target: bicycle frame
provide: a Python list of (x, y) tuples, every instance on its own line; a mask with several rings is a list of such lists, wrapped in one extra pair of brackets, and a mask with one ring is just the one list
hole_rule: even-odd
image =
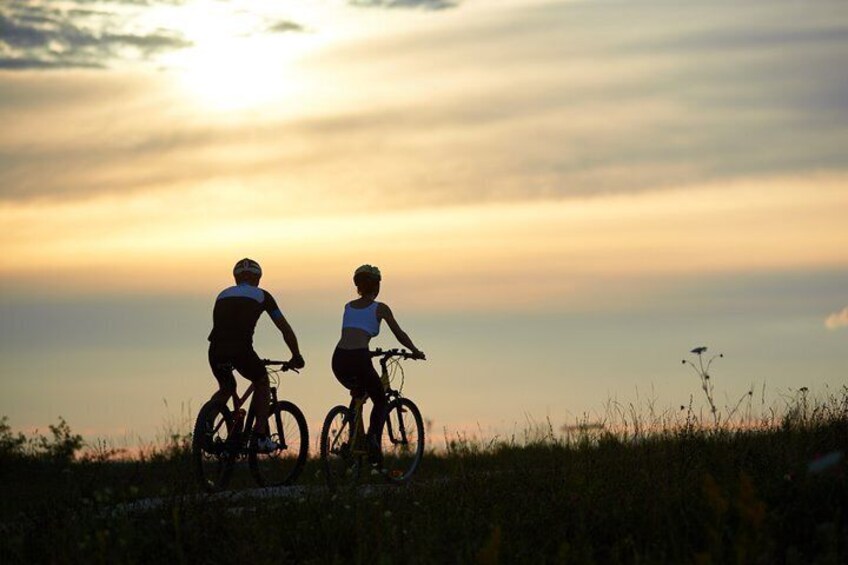
[[(229, 431), (228, 437), (232, 437), (238, 442), (239, 452), (245, 452), (247, 443), (245, 440), (249, 438), (249, 433), (244, 433), (253, 429), (255, 417), (254, 411), (251, 406), (245, 414), (243, 407), (254, 392), (255, 388), (254, 384), (251, 383), (240, 398), (238, 392), (234, 391), (232, 396), (234, 420), (233, 425), (233, 429)], [(274, 413), (279, 438), (278, 443), (282, 449), (287, 449), (284, 428), (279, 411)], [(277, 386), (270, 386), (271, 405), (278, 403)], [(217, 433), (225, 422), (223, 418), (213, 430), (213, 433)]]
[[(365, 435), (362, 413), (364, 404), (368, 398), (367, 395), (360, 398), (352, 398), (349, 407), (350, 413), (354, 413), (354, 419), (352, 423), (351, 444), (352, 453), (356, 455), (364, 455), (366, 450), (354, 448), (361, 442)], [(389, 380), (387, 362), (393, 356), (392, 351), (386, 352), (377, 349), (372, 356), (383, 356), (380, 361), (381, 369), (381, 381), (387, 401), (387, 405), (402, 396), (400, 391), (391, 388)], [(396, 438), (391, 419), (386, 417), (385, 425), (388, 433), (389, 439), (395, 445), (408, 443), (403, 418), (398, 418), (399, 426), (399, 439)]]
[[(358, 481), (366, 455), (373, 468), (370, 473), (383, 475), (390, 483), (401, 484), (409, 480), (417, 469), (423, 455), (425, 431), (420, 411), (416, 405), (402, 394), (404, 386), (404, 375), (400, 360), (423, 358), (401, 349), (383, 350), (378, 349), (370, 353), (372, 357), (380, 357), (382, 373), (380, 378), (387, 409), (382, 416), (383, 429), (376, 440), (380, 443), (378, 453), (372, 453), (371, 446), (364, 443), (363, 406), (368, 397), (364, 395), (351, 398), (347, 406), (333, 406), (325, 418), (321, 434), (321, 458), (328, 485), (331, 490), (343, 485), (353, 485)], [(398, 388), (393, 388), (392, 383), (398, 375), (401, 381), (395, 383)]]
[(251, 430), (253, 424), (254, 416), (252, 408), (249, 408), (246, 415), (243, 407), (251, 396), (255, 389), (252, 382), (246, 390), (243, 396), (240, 399), (237, 391), (234, 391), (232, 397), (233, 407), (233, 414), (235, 415), (234, 428), (231, 432), (235, 437), (239, 437), (243, 434), (245, 430)]

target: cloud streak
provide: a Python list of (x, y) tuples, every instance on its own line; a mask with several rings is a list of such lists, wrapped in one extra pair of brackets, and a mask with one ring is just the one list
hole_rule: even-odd
[(358, 7), (400, 9), (444, 10), (457, 7), (460, 2), (451, 0), (351, 0), (350, 4)]
[(272, 24), (268, 27), (268, 31), (274, 33), (279, 33), (302, 32), (306, 29), (300, 24), (292, 21), (286, 20), (281, 20)]
[[(779, 3), (768, 10), (766, 31), (750, 42), (738, 41), (733, 58), (715, 55), (707, 46), (737, 36), (739, 28), (756, 27), (762, 12), (711, 7), (706, 18), (682, 18), (683, 29), (669, 28), (662, 6), (614, 6), (634, 25), (592, 24), (610, 21), (611, 5), (554, 5), (481, 14), (461, 9), (439, 18), (439, 26), (369, 35), (367, 41), (327, 47), (297, 69), (279, 65), (272, 71), (295, 86), (311, 84), (302, 96), (283, 96), (261, 111), (261, 119), (216, 121), (219, 114), (169, 94), (166, 76), (124, 76), (125, 90), (104, 86), (110, 72), (82, 79), (64, 75), (47, 89), (39, 77), (23, 74), (0, 82), (0, 163), (0, 203), (38, 199), (76, 200), (104, 194), (179, 189), (210, 182), (261, 186), (290, 183), (299, 191), (341, 195), (355, 191), (367, 205), (407, 207), (598, 196), (679, 187), (710, 181), (845, 171), (848, 156), (848, 83), (834, 71), (848, 56), (848, 42), (829, 30), (848, 26), (837, 17), (825, 25), (811, 12), (796, 13), (796, 5)], [(261, 29), (276, 22), (295, 32), (290, 19), (262, 19)], [(259, 69), (270, 67), (274, 52), (255, 61)], [(17, 64), (48, 66), (55, 63), (38, 59)], [(173, 108), (168, 116), (147, 109)], [(788, 36), (792, 50), (780, 49)], [(49, 94), (59, 87), (62, 97)]]
[(830, 330), (837, 330), (844, 327), (848, 327), (848, 306), (839, 311), (835, 312), (829, 315), (825, 320), (824, 325)]
[[(189, 47), (191, 43), (178, 33), (166, 30), (154, 30), (144, 33), (133, 33), (121, 31), (122, 26), (116, 14), (97, 10), (75, 9), (65, 10), (13, 1), (0, 10), (0, 69), (16, 70), (70, 68), (104, 68), (114, 61), (127, 58), (137, 58), (145, 60), (158, 53)], [(121, 2), (139, 6), (140, 2)]]

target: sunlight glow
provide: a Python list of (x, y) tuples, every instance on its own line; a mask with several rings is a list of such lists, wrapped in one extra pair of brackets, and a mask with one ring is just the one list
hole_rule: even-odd
[(180, 83), (190, 93), (191, 97), (214, 110), (234, 110), (255, 107), (281, 99), (287, 92), (285, 74), (279, 70), (269, 70), (266, 63), (262, 60), (264, 41), (247, 39), (232, 39), (219, 41), (211, 40), (185, 54), (180, 73)]
[(178, 83), (192, 101), (207, 109), (221, 111), (252, 109), (285, 101), (297, 88), (292, 86), (297, 79), (293, 64), (296, 59), (319, 43), (322, 38), (298, 27), (297, 23), (291, 22), (292, 28), (275, 32), (271, 30), (273, 20), (261, 14), (239, 9), (235, 6), (219, 3), (196, 3), (180, 7), (180, 31), (194, 45), (190, 48), (174, 52), (162, 57), (161, 62), (163, 68), (176, 73)]

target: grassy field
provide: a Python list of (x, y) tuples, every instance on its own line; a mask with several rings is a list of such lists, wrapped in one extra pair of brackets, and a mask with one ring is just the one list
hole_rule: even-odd
[[(845, 456), (848, 449), (848, 388), (838, 395), (810, 404), (805, 397), (779, 415), (745, 425), (699, 421), (683, 411), (677, 421), (640, 421), (638, 416), (611, 426), (578, 428), (565, 436), (543, 427), (521, 439), (478, 443), (457, 438), (441, 453), (429, 453), (412, 485), (332, 495), (323, 488), (317, 462), (310, 461), (300, 483), (307, 487), (286, 498), (228, 501), (198, 495), (193, 479), (185, 437), (175, 436), (172, 444), (145, 451), (137, 460), (115, 460), (106, 448), (79, 451), (82, 443), (63, 422), (51, 429), (51, 437), (26, 438), (12, 433), (4, 419), (0, 433), (0, 562), (149, 562), (208, 563), (255, 562), (572, 563), (848, 563), (848, 491)], [(152, 510), (125, 512), (120, 504), (152, 497), (163, 500)], [(234, 489), (252, 489), (247, 469), (238, 469)]]

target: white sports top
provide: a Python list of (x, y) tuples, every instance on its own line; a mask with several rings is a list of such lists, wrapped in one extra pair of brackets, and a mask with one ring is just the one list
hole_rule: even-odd
[(349, 303), (345, 307), (343, 318), (342, 328), (356, 328), (364, 331), (372, 337), (379, 335), (380, 325), (380, 321), (377, 317), (376, 311), (379, 303), (375, 301), (366, 308), (358, 309), (351, 307)]

